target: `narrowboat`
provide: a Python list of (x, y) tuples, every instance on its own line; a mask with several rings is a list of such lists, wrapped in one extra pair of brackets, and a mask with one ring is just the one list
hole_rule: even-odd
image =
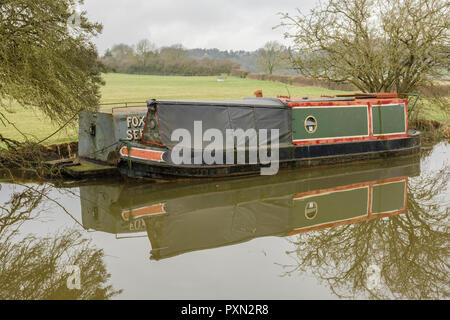
[(119, 170), (126, 177), (151, 179), (185, 177), (195, 178), (210, 177), (223, 177), (252, 174), (273, 175), (281, 169), (303, 167), (415, 154), (420, 151), (420, 132), (408, 129), (408, 112), (407, 99), (402, 99), (391, 93), (376, 93), (314, 98), (291, 99), (286, 97), (274, 98), (245, 98), (241, 100), (217, 101), (176, 101), (148, 100), (141, 141), (123, 141), (119, 149)]
[(94, 185), (80, 187), (80, 194), (82, 213), (82, 224), (86, 229), (115, 234), (118, 239), (139, 237), (148, 238), (151, 246), (151, 258), (159, 260), (194, 251), (231, 245), (266, 236), (288, 236), (376, 219), (404, 214), (407, 210), (407, 190), (409, 177), (420, 175), (420, 158), (414, 156), (376, 161), (293, 171), (267, 177), (256, 176), (236, 178), (223, 178), (212, 181), (191, 180), (181, 184), (176, 181), (164, 183)]

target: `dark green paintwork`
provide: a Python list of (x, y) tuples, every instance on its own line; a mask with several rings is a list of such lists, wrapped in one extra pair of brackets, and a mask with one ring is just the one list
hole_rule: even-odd
[(401, 133), (405, 133), (405, 108), (403, 104), (397, 104), (395, 105), (372, 106), (373, 135), (377, 135), (384, 134)]
[[(317, 139), (362, 136), (368, 136), (368, 114), (366, 106), (356, 106), (354, 107), (319, 107), (313, 108), (307, 107), (295, 108), (292, 110), (293, 120), (293, 140)], [(309, 134), (305, 129), (304, 125), (305, 119), (309, 116), (313, 116), (316, 118), (318, 126), (316, 132)]]
[(404, 208), (405, 194), (405, 180), (400, 182), (390, 183), (386, 184), (376, 185), (373, 187), (372, 204), (372, 213), (382, 213), (400, 210)]
[[(303, 199), (295, 199), (293, 205), (293, 228), (302, 228), (337, 221), (350, 219), (368, 215), (368, 187), (363, 187), (361, 188), (344, 191), (340, 191), (307, 197)], [(316, 217), (310, 220), (305, 217), (305, 209), (308, 203), (313, 201), (316, 202), (318, 207), (318, 211)]]

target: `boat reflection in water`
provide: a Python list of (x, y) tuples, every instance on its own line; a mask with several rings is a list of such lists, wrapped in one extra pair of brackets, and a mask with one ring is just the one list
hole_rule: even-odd
[(83, 227), (114, 234), (121, 238), (135, 236), (141, 232), (145, 232), (151, 243), (151, 259), (159, 260), (192, 251), (229, 245), (264, 236), (285, 236), (378, 218), (406, 213), (408, 177), (418, 175), (420, 170), (419, 160), (409, 158), (340, 167), (326, 167), (321, 169), (288, 171), (275, 176), (242, 178), (222, 181), (159, 183), (137, 185), (91, 186), (81, 186)]

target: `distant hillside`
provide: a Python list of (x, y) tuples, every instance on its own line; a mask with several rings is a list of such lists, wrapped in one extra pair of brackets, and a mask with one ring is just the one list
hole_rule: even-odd
[(257, 51), (251, 51), (239, 50), (235, 51), (231, 50), (230, 51), (226, 50), (223, 51), (216, 48), (212, 49), (205, 49), (198, 48), (194, 49), (187, 49), (189, 57), (197, 59), (207, 58), (214, 59), (225, 59), (230, 60), (236, 62), (241, 66), (240, 68), (252, 73), (258, 72), (258, 69), (256, 65)]

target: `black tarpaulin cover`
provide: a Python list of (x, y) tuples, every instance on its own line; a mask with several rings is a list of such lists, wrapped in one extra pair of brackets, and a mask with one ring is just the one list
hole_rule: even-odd
[[(249, 129), (255, 129), (258, 134), (260, 129), (267, 129), (270, 143), (274, 142), (274, 137), (270, 136), (271, 129), (279, 129), (279, 144), (287, 143), (292, 144), (291, 119), (291, 111), (289, 107), (278, 99), (264, 98), (247, 98), (242, 100), (224, 101), (154, 101), (158, 107), (158, 112), (162, 142), (167, 148), (173, 148), (180, 141), (172, 141), (172, 133), (177, 129), (185, 129), (191, 133), (191, 146), (194, 146), (194, 121), (202, 121), (202, 133), (209, 129), (219, 129), (225, 139), (227, 129), (242, 129), (245, 131)], [(203, 143), (203, 149), (211, 142), (207, 141)], [(258, 141), (264, 143), (267, 141)]]

